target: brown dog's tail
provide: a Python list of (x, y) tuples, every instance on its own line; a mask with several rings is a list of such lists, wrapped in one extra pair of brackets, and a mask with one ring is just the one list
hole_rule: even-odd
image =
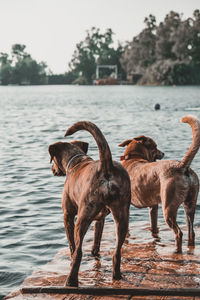
[(194, 116), (189, 115), (184, 117), (180, 120), (184, 123), (188, 123), (191, 127), (193, 136), (192, 143), (188, 151), (183, 159), (180, 163), (180, 167), (187, 168), (191, 165), (192, 161), (194, 158), (199, 149), (200, 145), (200, 124), (196, 117)]
[(105, 173), (109, 173), (112, 167), (112, 157), (110, 149), (106, 140), (104, 136), (100, 130), (96, 125), (91, 122), (85, 121), (81, 121), (76, 123), (75, 123), (66, 131), (65, 136), (67, 136), (71, 135), (76, 132), (80, 130), (85, 130), (91, 133), (95, 140), (97, 144), (99, 151), (99, 155), (102, 169), (103, 169)]

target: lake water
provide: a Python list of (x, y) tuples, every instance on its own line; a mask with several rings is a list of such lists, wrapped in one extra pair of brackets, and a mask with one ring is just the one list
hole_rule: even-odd
[[(19, 286), (22, 281), (36, 269), (52, 260), (55, 255), (68, 244), (64, 230), (61, 206), (61, 196), (64, 178), (53, 177), (49, 162), (48, 145), (60, 140), (65, 141), (63, 137), (66, 129), (76, 121), (87, 120), (94, 122), (103, 132), (111, 148), (113, 159), (118, 160), (124, 150), (117, 145), (124, 140), (143, 134), (152, 137), (156, 142), (159, 149), (165, 152), (165, 159), (182, 159), (191, 143), (192, 137), (191, 128), (187, 125), (180, 122), (181, 117), (188, 114), (196, 115), (200, 120), (200, 87), (148, 87), (126, 86), (54, 86), (4, 87), (0, 86), (0, 245), (0, 298)], [(140, 228), (140, 238), (143, 239), (143, 230), (147, 230), (149, 222), (148, 209), (140, 210), (131, 207), (130, 224), (133, 228)], [(86, 141), (90, 144), (88, 155), (98, 160), (98, 149), (92, 136), (87, 132), (82, 131), (77, 133), (72, 137), (66, 140), (77, 139)], [(165, 224), (160, 209), (159, 214), (159, 225), (169, 230), (169, 237), (164, 235), (168, 242), (174, 243), (174, 237)], [(192, 163), (192, 167), (200, 176), (199, 152)], [(184, 210), (180, 207), (178, 218), (179, 225), (185, 227)], [(195, 223), (195, 228), (200, 228), (200, 206), (198, 201)], [(161, 110), (155, 111), (153, 106), (160, 102)], [(200, 237), (196, 235), (196, 248), (200, 247)], [(93, 232), (88, 231), (88, 239), (92, 240)], [(185, 232), (183, 247), (187, 247)], [(107, 222), (110, 222), (111, 215), (107, 217)]]

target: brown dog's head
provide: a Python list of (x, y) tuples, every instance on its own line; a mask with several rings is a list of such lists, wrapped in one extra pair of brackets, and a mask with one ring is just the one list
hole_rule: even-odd
[(48, 150), (50, 155), (50, 164), (53, 160), (52, 171), (54, 176), (65, 176), (66, 174), (66, 170), (67, 164), (71, 158), (75, 155), (80, 153), (87, 154), (88, 148), (88, 143), (80, 141), (73, 141), (69, 143), (58, 142), (49, 146)]
[(153, 162), (164, 157), (164, 153), (157, 149), (157, 146), (155, 142), (149, 137), (147, 137), (142, 135), (132, 139), (130, 139), (123, 142), (118, 146), (122, 147), (127, 146), (124, 153), (124, 160), (135, 157), (144, 159), (150, 162)]

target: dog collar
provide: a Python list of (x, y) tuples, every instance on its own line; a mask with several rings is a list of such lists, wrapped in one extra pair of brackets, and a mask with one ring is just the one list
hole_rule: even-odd
[(135, 158), (138, 158), (144, 160), (141, 156), (136, 155), (132, 154), (126, 154), (128, 155), (120, 156), (120, 160), (123, 161), (123, 160), (127, 160)]
[(82, 154), (81, 153), (77, 154), (73, 156), (72, 157), (69, 161), (66, 168), (66, 176), (68, 171), (68, 170), (70, 166), (70, 165), (75, 158), (80, 156), (84, 156), (86, 154)]
[(123, 155), (125, 156), (120, 156), (120, 160), (123, 161), (124, 160), (128, 160), (129, 159), (129, 155)]

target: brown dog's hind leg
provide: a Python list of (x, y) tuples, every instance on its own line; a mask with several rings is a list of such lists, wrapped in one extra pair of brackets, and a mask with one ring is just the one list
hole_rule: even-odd
[(158, 212), (158, 205), (154, 205), (156, 206), (149, 207), (150, 222), (151, 226), (152, 235), (153, 237), (157, 237), (157, 235), (159, 231), (157, 226)]
[(118, 280), (121, 279), (120, 265), (121, 263), (121, 248), (126, 237), (127, 231), (128, 231), (129, 213), (129, 208), (127, 207), (121, 207), (120, 210), (117, 206), (117, 208), (111, 209), (115, 222), (116, 228), (116, 246), (114, 252), (112, 262), (113, 260), (113, 276), (112, 276), (114, 280)]
[(186, 215), (187, 226), (188, 230), (188, 246), (195, 246), (195, 233), (193, 228), (194, 216), (194, 212), (188, 212), (186, 207), (185, 211)]
[(176, 222), (177, 208), (173, 207), (169, 207), (171, 208), (165, 208), (163, 212), (164, 213), (164, 217), (166, 222), (170, 228), (171, 229), (174, 231), (175, 237), (176, 253), (181, 253), (182, 251), (182, 236), (183, 236), (182, 232)]
[(93, 256), (99, 256), (99, 252), (101, 239), (104, 225), (105, 219), (106, 218), (102, 218), (100, 221), (96, 221), (94, 227), (94, 242), (92, 247), (92, 251), (91, 252)]
[(194, 246), (195, 244), (195, 235), (193, 227), (194, 217), (195, 213), (196, 205), (198, 194), (198, 190), (196, 189), (191, 189), (188, 194), (186, 199), (183, 203), (183, 205), (185, 212), (187, 224), (188, 232), (188, 246)]

